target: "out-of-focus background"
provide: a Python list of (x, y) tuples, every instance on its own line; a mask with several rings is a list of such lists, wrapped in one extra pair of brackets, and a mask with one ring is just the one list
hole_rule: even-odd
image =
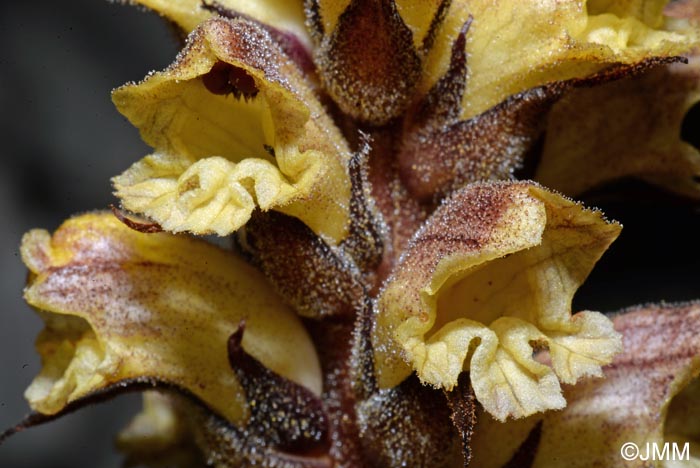
[[(2, 255), (0, 287), (0, 430), (15, 424), (29, 409), (21, 394), (41, 365), (32, 345), (42, 323), (20, 297), (26, 272), (19, 257), (18, 247), (22, 234), (31, 228), (40, 227), (53, 230), (67, 217), (74, 213), (105, 208), (114, 201), (109, 180), (149, 151), (134, 128), (115, 111), (110, 99), (110, 91), (121, 84), (142, 79), (149, 70), (165, 68), (178, 51), (177, 41), (165, 23), (154, 14), (103, 0), (7, 0), (0, 3), (0, 195), (0, 246)], [(121, 458), (113, 448), (113, 436), (140, 406), (139, 395), (128, 395), (105, 404), (92, 407), (45, 426), (31, 429), (12, 438), (0, 447), (0, 468), (96, 468), (121, 466)]]
[[(2, 260), (0, 326), (0, 430), (15, 424), (29, 410), (21, 394), (40, 368), (32, 343), (42, 324), (20, 297), (26, 273), (17, 252), (22, 233), (37, 226), (52, 230), (73, 213), (106, 208), (113, 201), (109, 179), (149, 151), (130, 124), (115, 111), (110, 101), (110, 90), (130, 80), (139, 80), (151, 69), (162, 69), (173, 60), (179, 46), (168, 27), (153, 14), (99, 0), (41, 0), (0, 2), (0, 207)], [(625, 225), (624, 233), (602, 260), (575, 300), (575, 310), (585, 309), (611, 311), (633, 304), (661, 300), (674, 301), (700, 298), (700, 214), (696, 204), (684, 203), (635, 183), (619, 186), (627, 195), (624, 203), (613, 198), (604, 190), (588, 200)], [(121, 458), (113, 448), (113, 436), (139, 407), (139, 397), (132, 395), (80, 411), (48, 425), (27, 430), (0, 446), (0, 467), (93, 468), (121, 466)], [(688, 122), (686, 133), (700, 137), (698, 122)]]

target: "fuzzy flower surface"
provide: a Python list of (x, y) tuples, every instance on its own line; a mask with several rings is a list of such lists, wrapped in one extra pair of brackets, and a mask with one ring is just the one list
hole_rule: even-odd
[[(25, 393), (33, 413), (2, 437), (122, 392), (144, 391), (144, 409), (118, 437), (128, 462), (157, 466), (327, 468), (501, 466), (621, 466), (620, 444), (672, 441), (689, 445), (689, 462), (700, 467), (700, 342), (698, 303), (637, 307), (610, 317), (596, 311), (571, 309), (574, 295), (623, 227), (571, 198), (615, 179), (637, 177), (693, 200), (700, 200), (700, 153), (679, 137), (683, 117), (700, 99), (700, 8), (692, 1), (665, 1), (367, 0), (241, 1), (133, 0), (176, 26), (184, 47), (169, 67), (113, 91), (113, 102), (153, 150), (111, 180), (121, 207), (71, 217), (53, 233), (38, 228), (24, 235), (20, 253), (30, 272), (24, 297), (46, 323), (36, 343), (43, 367)], [(227, 249), (206, 240), (212, 235), (230, 239)]]

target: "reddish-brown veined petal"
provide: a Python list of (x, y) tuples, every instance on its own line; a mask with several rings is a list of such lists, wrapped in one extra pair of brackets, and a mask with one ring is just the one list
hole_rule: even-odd
[(113, 99), (118, 108), (141, 132), (143, 139), (156, 150), (113, 179), (117, 194), (125, 208), (153, 219), (167, 231), (227, 235), (244, 225), (255, 208), (280, 211), (300, 219), (332, 245), (346, 237), (349, 224), (350, 183), (347, 167), (351, 155), (343, 138), (314, 94), (313, 87), (265, 28), (244, 18), (232, 19), (215, 18), (202, 23), (188, 38), (188, 45), (168, 69), (149, 75), (142, 83), (126, 85), (114, 91)]
[(171, 383), (191, 392), (219, 414), (235, 423), (243, 423), (247, 414), (247, 406), (241, 386), (228, 364), (226, 350), (227, 339), (242, 319), (248, 324), (243, 346), (264, 365), (289, 379), (307, 387), (317, 394), (321, 392), (321, 376), (316, 352), (296, 314), (281, 301), (259, 272), (234, 255), (205, 242), (184, 236), (139, 233), (125, 226), (110, 213), (95, 213), (69, 219), (52, 235), (42, 230), (32, 230), (23, 238), (22, 255), (31, 272), (24, 298), (38, 310), (46, 325), (36, 344), (44, 366), (25, 393), (31, 407), (41, 413), (54, 414), (74, 401), (118, 382), (145, 377)]
[[(561, 411), (547, 413), (520, 421), (497, 423), (487, 415), (480, 418), (473, 442), (474, 464), (480, 467), (500, 467), (510, 460), (520, 457), (530, 463), (517, 466), (559, 467), (622, 466), (623, 455), (631, 457), (623, 466), (646, 468), (651, 460), (660, 462), (657, 466), (698, 466), (700, 462), (700, 340), (700, 303), (673, 305), (640, 306), (623, 312), (613, 318), (614, 327), (623, 337), (623, 350), (604, 370), (604, 378), (586, 380), (565, 389), (568, 406)], [(655, 446), (660, 454), (667, 444), (667, 461), (653, 457)], [(622, 452), (624, 444), (628, 444), (627, 451)]]
[[(457, 192), (435, 211), (413, 239), (378, 298), (373, 341), (379, 386), (394, 387), (414, 370), (424, 383), (452, 390), (462, 370), (468, 370), (477, 400), (497, 419), (524, 417), (536, 412), (565, 406), (559, 382), (572, 383), (586, 375), (600, 375), (602, 365), (609, 363), (620, 346), (620, 338), (607, 318), (598, 313), (585, 311), (572, 315), (571, 302), (573, 295), (607, 247), (618, 235), (621, 226), (606, 221), (599, 212), (590, 210), (532, 183), (512, 183), (474, 184)], [(552, 357), (552, 368), (532, 359), (533, 349), (548, 347)]]
[(624, 177), (636, 177), (689, 197), (700, 198), (700, 153), (697, 146), (697, 118), (691, 115), (688, 130), (691, 142), (682, 140), (682, 126), (687, 113), (700, 102), (700, 56), (692, 54), (688, 64), (672, 64), (652, 70), (647, 73), (589, 89), (574, 90), (553, 107), (548, 119), (541, 159), (535, 178), (542, 183), (574, 197), (610, 181)]

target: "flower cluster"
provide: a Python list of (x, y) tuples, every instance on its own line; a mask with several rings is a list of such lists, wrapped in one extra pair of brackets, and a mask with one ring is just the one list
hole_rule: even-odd
[[(595, 311), (572, 311), (572, 298), (622, 227), (570, 198), (615, 179), (632, 176), (699, 200), (700, 152), (678, 136), (685, 113), (700, 100), (700, 9), (693, 1), (517, 0), (221, 0), (134, 0), (173, 23), (186, 41), (171, 67), (113, 91), (113, 101), (154, 150), (112, 180), (122, 208), (72, 217), (55, 231), (33, 230), (24, 236), (20, 252), (30, 272), (25, 298), (46, 322), (36, 344), (44, 366), (25, 393), (34, 413), (4, 436), (125, 391), (144, 391), (144, 409), (118, 438), (131, 461), (154, 465), (292, 468), (327, 467), (617, 466), (622, 443), (688, 442), (694, 463), (700, 463), (700, 303), (638, 307), (610, 317)], [(226, 249), (207, 241), (204, 235), (229, 236), (233, 245)]]

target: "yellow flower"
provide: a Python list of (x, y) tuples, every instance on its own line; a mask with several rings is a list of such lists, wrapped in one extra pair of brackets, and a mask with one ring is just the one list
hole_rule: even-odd
[[(637, 175), (696, 197), (697, 151), (677, 140), (683, 115), (697, 100), (697, 64), (685, 65), (700, 41), (696, 20), (674, 10), (675, 18), (666, 17), (663, 1), (369, 0), (241, 1), (137, 0), (178, 26), (187, 42), (171, 67), (113, 91), (113, 103), (137, 128), (154, 151), (112, 180), (123, 209), (71, 217), (53, 235), (37, 229), (24, 236), (21, 254), (30, 271), (25, 297), (46, 323), (37, 345), (44, 367), (25, 394), (35, 414), (5, 435), (122, 391), (147, 390), (144, 409), (118, 440), (133, 462), (273, 467), (452, 466), (469, 464), (473, 447), (478, 464), (498, 466), (525, 456), (542, 466), (580, 462), (613, 463), (609, 450), (594, 460), (602, 447), (624, 441), (660, 441), (658, 417), (637, 431), (596, 432), (595, 397), (628, 386), (651, 395), (624, 401), (619, 411), (606, 399), (610, 417), (672, 412), (667, 421), (676, 435), (697, 443), (696, 429), (673, 408), (697, 404), (694, 379), (700, 352), (692, 333), (676, 333), (697, 315), (691, 305), (673, 319), (666, 311), (634, 312), (611, 320), (599, 312), (571, 310), (573, 297), (622, 226), (535, 182), (513, 180), (526, 163), (540, 162), (533, 173), (548, 185), (574, 195), (615, 178)], [(652, 348), (640, 350), (639, 321), (659, 318)], [(665, 365), (665, 338), (687, 354), (682, 365)], [(650, 373), (614, 370), (646, 352)], [(232, 236), (234, 247), (228, 251), (193, 236)], [(653, 373), (666, 374), (668, 386), (659, 390)], [(661, 123), (654, 123), (656, 111), (669, 113)], [(471, 441), (478, 414), (481, 434)]]
[[(593, 380), (566, 390), (569, 405), (563, 411), (547, 413), (526, 419), (514, 429), (485, 417), (473, 442), (475, 466), (492, 467), (502, 466), (514, 457), (516, 451), (522, 446), (533, 467), (582, 466), (615, 466), (622, 464), (621, 449), (626, 443), (629, 448), (627, 466), (646, 466), (644, 458), (630, 457), (640, 448), (645, 456), (647, 444), (663, 452), (665, 443), (676, 443), (675, 449), (668, 445), (669, 451), (688, 452), (683, 456), (672, 454), (679, 466), (697, 466), (700, 461), (700, 428), (698, 415), (700, 392), (700, 381), (696, 378), (700, 372), (699, 347), (700, 306), (696, 303), (636, 307), (614, 317), (615, 329), (624, 335), (624, 349), (605, 370), (605, 379)], [(527, 446), (522, 443), (534, 433), (539, 442)], [(674, 466), (670, 460), (662, 466)]]
[[(563, 408), (566, 404), (557, 379), (570, 384), (587, 375), (601, 376), (600, 365), (608, 363), (620, 349), (620, 337), (602, 314), (581, 311), (571, 317), (571, 302), (573, 295), (602, 253), (619, 233), (619, 225), (606, 223), (599, 213), (586, 210), (570, 201), (529, 183), (500, 185), (473, 185), (449, 198), (433, 215), (412, 240), (393, 274), (378, 297), (378, 312), (374, 338), (378, 378), (381, 386), (395, 386), (415, 369), (422, 382), (450, 390), (455, 386), (462, 370), (469, 371), (476, 398), (491, 415), (500, 420), (510, 417), (524, 417), (543, 410)], [(543, 347), (549, 350), (552, 360), (551, 368), (533, 359), (533, 351)]]
[[(700, 188), (696, 182), (700, 172), (700, 152), (691, 144), (682, 140), (679, 130), (688, 111), (700, 101), (700, 57), (695, 53), (690, 56), (688, 65), (680, 64), (655, 70), (642, 76), (628, 78), (594, 88), (577, 90), (555, 105), (548, 119), (547, 131), (543, 146), (542, 158), (536, 176), (543, 184), (576, 196), (619, 177), (633, 176), (664, 187), (668, 190), (695, 198), (700, 197)], [(649, 129), (644, 138), (638, 138), (639, 128)], [(592, 133), (599, 137), (591, 140)]]
[(246, 404), (241, 387), (230, 372), (226, 356), (216, 344), (227, 340), (242, 320), (246, 320), (246, 346), (250, 353), (271, 369), (319, 394), (321, 390), (320, 368), (313, 345), (297, 317), (274, 293), (259, 273), (231, 254), (204, 242), (168, 234), (143, 234), (129, 229), (109, 213), (94, 213), (67, 220), (52, 236), (42, 230), (29, 231), (22, 241), (22, 256), (32, 275), (24, 295), (28, 303), (42, 311), (47, 325), (36, 345), (43, 359), (43, 369), (27, 390), (26, 396), (32, 408), (44, 414), (54, 414), (72, 402), (94, 391), (122, 381), (149, 377), (178, 385), (196, 395), (230, 421), (245, 421)]
[[(275, 209), (300, 218), (332, 243), (344, 238), (348, 220), (349, 184), (344, 169), (350, 154), (344, 141), (299, 71), (267, 33), (254, 25), (245, 21), (231, 22), (219, 19), (206, 22), (189, 39), (189, 43), (173, 65), (164, 72), (152, 74), (138, 85), (127, 85), (114, 92), (113, 99), (118, 109), (140, 129), (142, 136), (156, 151), (114, 179), (116, 193), (127, 209), (147, 215), (172, 232), (188, 231), (198, 234), (228, 235), (245, 224), (254, 208)], [(256, 51), (267, 50), (266, 57)]]

